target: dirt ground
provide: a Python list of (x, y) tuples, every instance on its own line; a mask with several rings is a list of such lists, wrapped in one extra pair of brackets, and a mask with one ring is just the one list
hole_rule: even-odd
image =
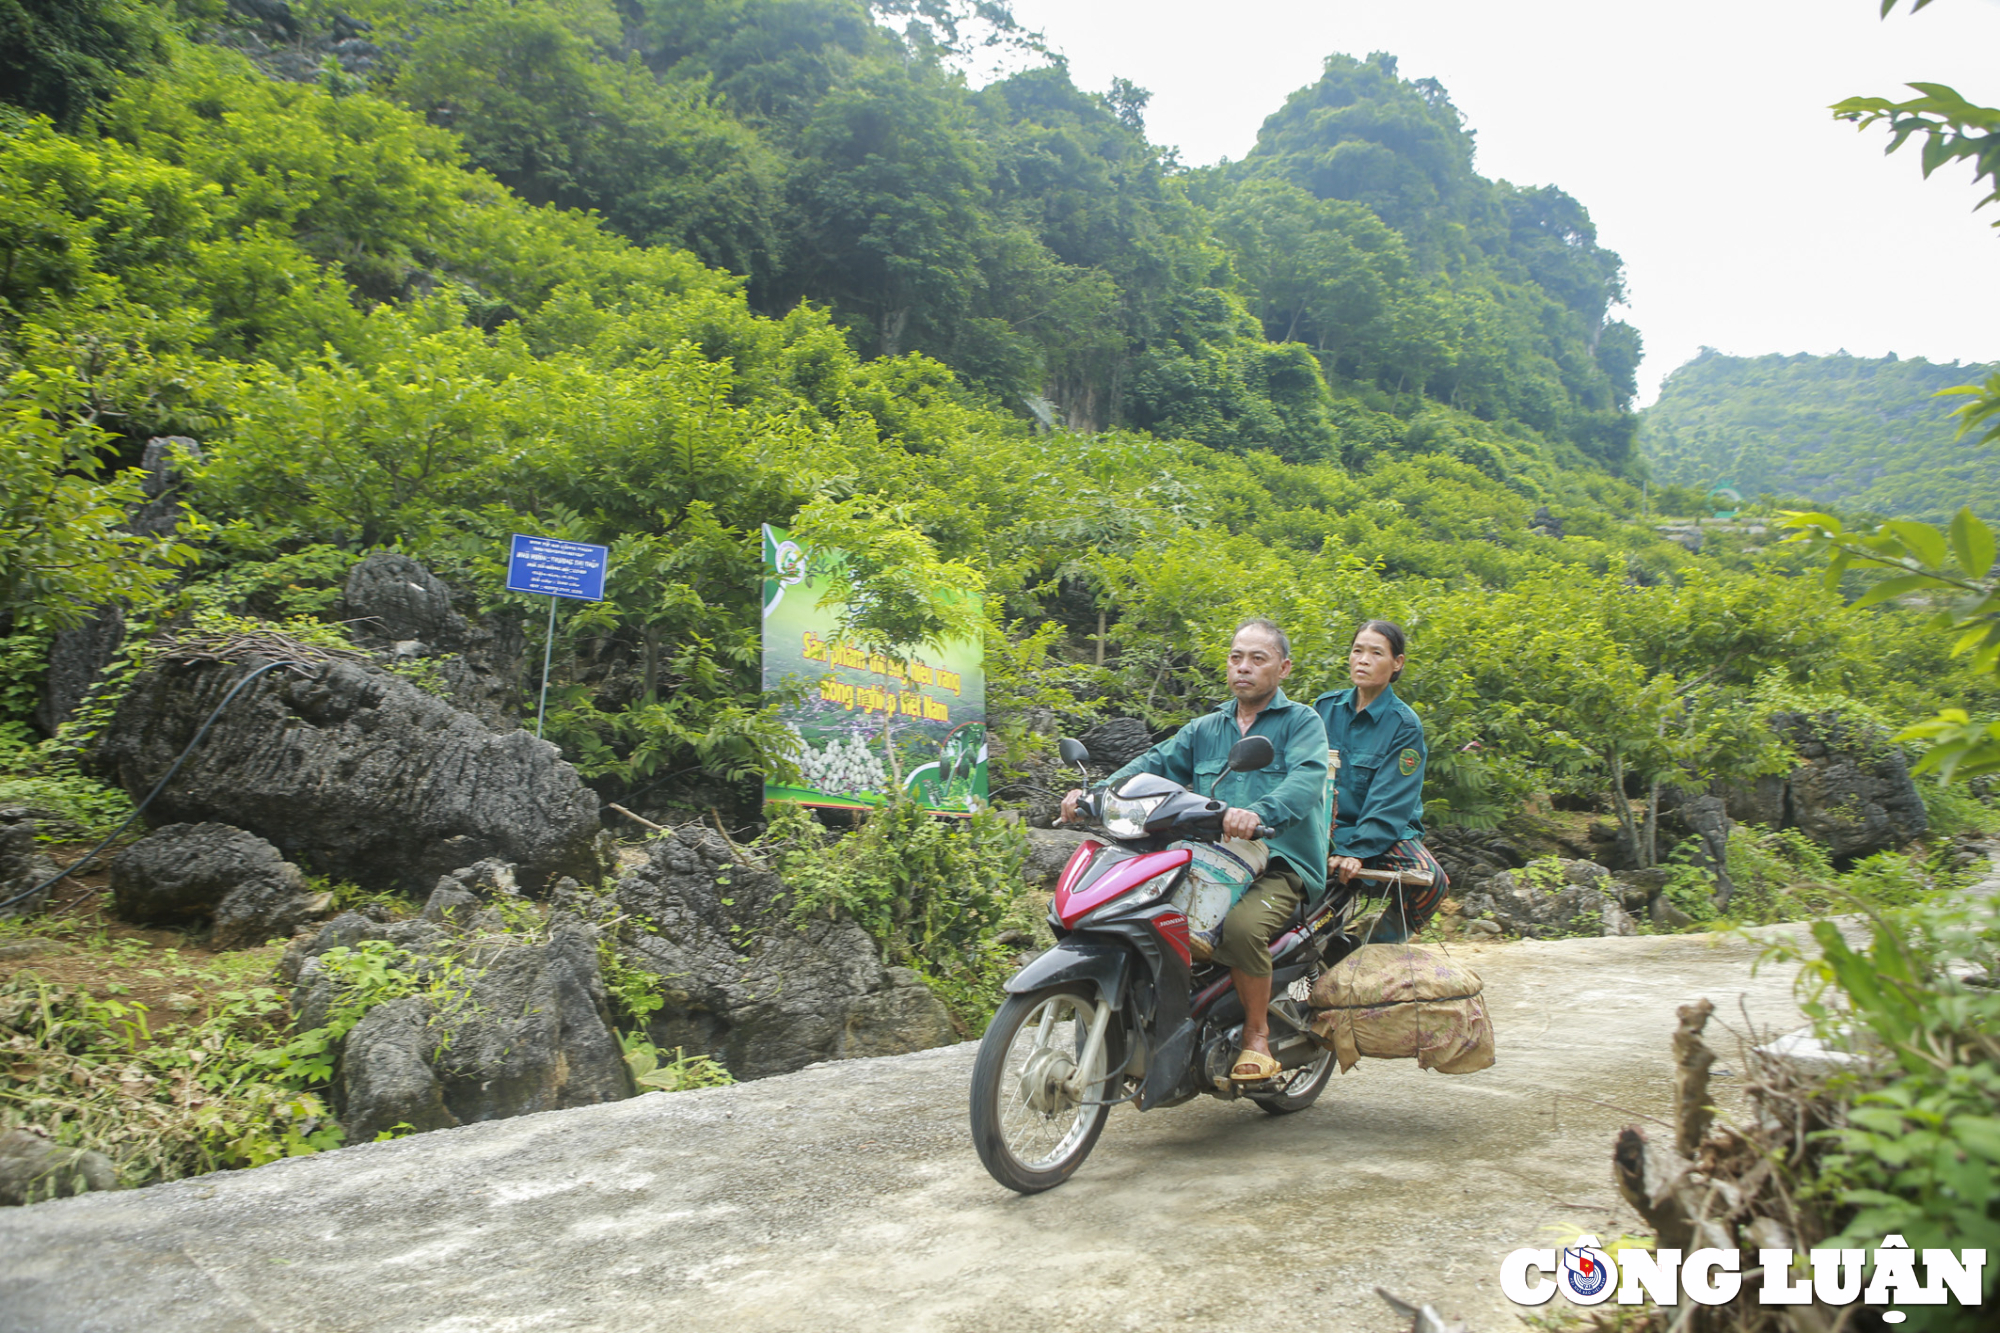
[(1479, 1333), (1520, 1328), (1521, 1313), (1499, 1294), (1498, 1263), (1509, 1250), (1591, 1231), (1604, 1240), (1639, 1228), (1610, 1185), (1608, 1149), (1616, 1128), (1666, 1113), (1674, 1007), (1704, 995), (1717, 1004), (1711, 1039), (1731, 1068), (1736, 1045), (1716, 1024), (1772, 1031), (1797, 1026), (1790, 966), (1756, 966), (1761, 947), (1739, 938), (1668, 936), (1452, 946), (1484, 975), (1498, 1035), (1499, 1063), (1477, 1074), (1448, 1078), (1401, 1062), (1363, 1061), (1307, 1112), (1284, 1119), (1209, 1099), (1149, 1114), (1118, 1108), (1092, 1158), (1059, 1190), (1022, 1199), (993, 1184), (976, 1162), (965, 1127), (972, 1046), (825, 1066), (755, 1083), (482, 1124), (140, 1190), (46, 1203), (0, 1215), (0, 1330), (311, 1333), (662, 1328), (1008, 1330), (1266, 1327), (1372, 1333), (1405, 1328), (1372, 1288), (1431, 1303)]

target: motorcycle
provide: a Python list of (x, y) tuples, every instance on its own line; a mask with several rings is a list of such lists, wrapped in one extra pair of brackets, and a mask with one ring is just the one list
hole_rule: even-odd
[[(1274, 969), (1268, 1033), (1279, 1073), (1260, 1083), (1231, 1080), (1245, 1013), (1228, 969), (1192, 959), (1190, 912), (1217, 922), (1214, 875), (1201, 873), (1219, 859), (1210, 850), (1223, 841), (1224, 804), (1157, 775), (1141, 774), (1080, 798), (1076, 815), (1099, 835), (1078, 846), (1059, 876), (1048, 919), (1057, 941), (1006, 982), (1006, 998), (983, 1036), (971, 1082), (971, 1128), (980, 1159), (997, 1182), (1024, 1194), (1050, 1189), (1070, 1177), (1094, 1148), (1113, 1106), (1131, 1102), (1142, 1112), (1181, 1104), (1203, 1094), (1227, 1100), (1245, 1097), (1275, 1116), (1303, 1111), (1318, 1098), (1334, 1070), (1335, 1056), (1312, 1040), (1306, 1001), (1315, 978), (1361, 944), (1351, 929), (1357, 900), (1353, 887), (1334, 885), (1304, 906), (1269, 945)], [(1227, 757), (1228, 771), (1255, 771), (1273, 762), (1270, 740), (1254, 735), (1237, 742)], [(1081, 743), (1065, 738), (1059, 747), (1064, 761), (1081, 766), (1089, 757)]]

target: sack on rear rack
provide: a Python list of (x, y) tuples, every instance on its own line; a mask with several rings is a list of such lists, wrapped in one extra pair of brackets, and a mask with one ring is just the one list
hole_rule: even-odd
[(1417, 1059), (1420, 1067), (1450, 1074), (1468, 1073), (1490, 1066), (1494, 1060), (1493, 1033), (1478, 974), (1442, 955), (1410, 945), (1379, 944), (1362, 946), (1318, 979), (1307, 1002), (1313, 1011), (1311, 1027), (1315, 1041), (1336, 1053), (1343, 1073), (1363, 1056)]

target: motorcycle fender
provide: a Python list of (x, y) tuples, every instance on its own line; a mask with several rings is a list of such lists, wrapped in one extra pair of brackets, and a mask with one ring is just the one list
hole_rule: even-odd
[(1008, 994), (1018, 994), (1056, 985), (1082, 983), (1095, 986), (1101, 997), (1115, 1009), (1122, 1005), (1125, 974), (1130, 951), (1122, 946), (1064, 942), (1058, 944), (1027, 964), (1004, 985)]
[(1179, 1094), (1194, 1095), (1190, 1077), (1198, 1028), (1194, 1020), (1184, 1020), (1165, 1036), (1149, 1060), (1138, 1106), (1142, 1112), (1183, 1098)]

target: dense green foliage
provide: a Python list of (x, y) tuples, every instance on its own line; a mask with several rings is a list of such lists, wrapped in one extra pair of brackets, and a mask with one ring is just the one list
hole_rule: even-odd
[[(606, 8), (592, 1), (442, 7), (378, 0), (355, 8), (384, 53), (377, 71), (287, 84), (219, 45), (168, 38), (170, 60), (118, 84), (73, 134), (33, 118), (0, 128), (0, 337), (9, 457), (61, 438), (80, 505), (122, 506), (140, 442), (167, 431), (196, 437), (185, 543), (158, 556), (198, 560), (174, 586), (101, 541), (103, 579), (59, 587), (26, 527), (0, 532), (0, 551), (52, 591), (9, 600), (10, 642), (121, 595), (151, 614), (326, 615), (355, 556), (395, 543), (504, 616), (527, 602), (498, 592), (505, 534), (530, 531), (611, 545), (607, 600), (567, 611), (551, 698), (551, 734), (607, 793), (738, 780), (784, 765), (790, 741), (758, 697), (756, 526), (770, 520), (872, 551), (881, 643), (938, 633), (907, 595), (984, 582), (995, 736), (1014, 765), (1035, 753), (1020, 710), (1044, 703), (1074, 722), (1124, 712), (1172, 726), (1219, 692), (1215, 664), (1238, 616), (1273, 613), (1293, 630), (1304, 693), (1336, 684), (1347, 630), (1367, 613), (1400, 617), (1415, 635), (1405, 689), (1431, 728), (1433, 816), (1490, 823), (1533, 790), (1605, 796), (1639, 846), (1660, 851), (1647, 797), (1658, 788), (1778, 765), (1757, 721), (1788, 690), (1858, 697), (1892, 723), (1993, 697), (1992, 682), (1899, 630), (1906, 611), (1844, 611), (1801, 577), (1806, 558), (1720, 537), (1697, 558), (1645, 526), (1627, 467), (1635, 334), (1606, 320), (1619, 272), (1574, 200), (1479, 179), (1465, 129), (1440, 88), (1398, 80), (1392, 61), (1339, 59), (1285, 106), (1244, 163), (1184, 174), (1143, 139), (1139, 92), (1087, 95), (1047, 63), (974, 92), (950, 71), (951, 9), (899, 37), (838, 0)], [(647, 188), (736, 188), (713, 236), (758, 240), (760, 260), (634, 223), (618, 201), (644, 165)], [(640, 109), (679, 115), (743, 165), (689, 167), (600, 141)], [(1054, 433), (1015, 408), (1029, 391), (1053, 404)], [(206, 19), (196, 30), (226, 44), (239, 30)]]
[[(1875, 916), (1869, 938), (1858, 949), (1829, 921), (1812, 927), (1821, 956), (1806, 961), (1807, 1011), (1834, 1045), (1871, 1051), (1876, 1057), (1852, 1073), (1836, 1076), (1836, 1092), (1848, 1103), (1814, 1189), (1839, 1229), (1824, 1245), (1874, 1249), (1886, 1235), (1899, 1234), (1913, 1250), (2000, 1247), (2000, 1045), (1993, 1037), (2000, 1015), (2000, 910), (1989, 899), (1958, 907), (1922, 907)], [(1910, 1328), (1967, 1331), (1990, 1326), (1989, 1315), (1955, 1301), (1911, 1310)], [(1983, 1284), (1989, 1305), (1997, 1280), (1989, 1265)]]
[(1966, 505), (1987, 516), (2000, 516), (2000, 448), (1992, 441), (1962, 440), (1954, 415), (1961, 400), (1937, 394), (1996, 374), (2000, 367), (1931, 363), (1919, 358), (1781, 355), (1737, 358), (1708, 349), (1667, 377), (1658, 400), (1641, 417), (1640, 446), (1654, 478), (1704, 491), (1725, 486), (1746, 497), (1764, 495), (1900, 516), (1938, 518)]
[[(468, 160), (530, 203), (596, 210), (611, 231), (641, 243), (677, 246), (746, 277), (752, 309), (781, 316), (804, 298), (826, 307), (864, 355), (929, 354), (1012, 413), (1036, 399), (1074, 427), (1128, 426), (1308, 459), (1350, 449), (1327, 385), (1387, 391), (1386, 403), (1427, 394), (1622, 467), (1629, 462), (1636, 334), (1605, 316), (1619, 294), (1618, 258), (1597, 248), (1587, 214), (1560, 190), (1519, 191), (1475, 175), (1469, 135), (1440, 87), (1397, 79), (1392, 57), (1332, 58), (1320, 83), (1294, 97), (1241, 167), (1187, 176), (1143, 136), (1144, 93), (1121, 83), (1104, 95), (1085, 93), (993, 4), (866, 5), (862, 0), (632, 0), (359, 0), (341, 11), (366, 21), (382, 54), (367, 89), (456, 134)], [(981, 41), (1011, 49), (1017, 73), (975, 91), (956, 73), (957, 59)], [(301, 33), (333, 31), (332, 11), (299, 3)], [(1308, 103), (1346, 106), (1339, 118), (1308, 114)], [(1321, 157), (1348, 165), (1332, 172), (1306, 169)], [(226, 25), (203, 29), (213, 40), (237, 40)]]
[(980, 1031), (1004, 996), (1001, 989), (1018, 950), (997, 938), (1009, 929), (1019, 941), (1029, 938), (1037, 927), (1037, 912), (1023, 889), (1021, 870), (1026, 848), (1022, 831), (988, 811), (958, 822), (933, 819), (912, 800), (898, 798), (874, 813), (857, 833), (835, 840), (803, 806), (777, 806), (760, 849), (775, 859), (791, 895), (791, 912), (800, 921), (815, 914), (850, 914), (880, 944), (887, 962), (915, 968), (942, 998), (968, 1037)]
[[(1974, 675), (2000, 681), (2000, 577), (1995, 574), (1996, 542), (1994, 532), (1968, 509), (1961, 509), (1946, 530), (1907, 520), (1887, 522), (1871, 534), (1846, 532), (1836, 516), (1819, 514), (1788, 514), (1785, 525), (1796, 530), (1794, 540), (1833, 554), (1825, 578), (1829, 586), (1838, 586), (1853, 567), (1889, 572), (1855, 602), (1857, 608), (1905, 597), (1939, 607), (1925, 628), (1953, 635), (1952, 657), (1965, 657)], [(1948, 708), (1899, 734), (1898, 740), (1926, 740), (1930, 744), (1914, 771), (1937, 773), (1942, 782), (2000, 773), (2000, 718), (1977, 717), (1963, 705)]]

